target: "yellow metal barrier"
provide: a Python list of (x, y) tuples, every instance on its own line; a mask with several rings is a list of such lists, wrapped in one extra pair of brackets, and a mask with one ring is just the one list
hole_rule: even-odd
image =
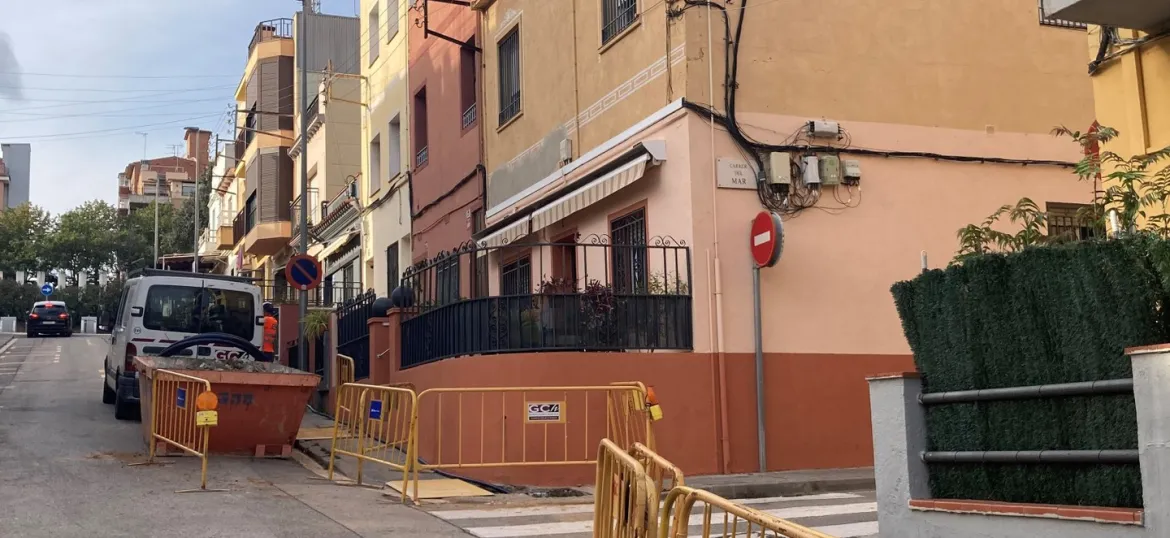
[[(408, 498), (405, 488), (409, 478), (409, 472), (415, 459), (416, 406), (418, 397), (409, 389), (394, 387), (349, 383), (341, 386), (338, 392), (338, 407), (347, 411), (344, 418), (340, 411), (335, 417), (328, 473), (328, 479), (333, 479), (336, 458), (340, 455), (356, 458), (357, 469), (355, 481), (362, 485), (363, 463), (368, 462), (384, 465), (403, 473), (403, 503)], [(417, 474), (414, 493), (417, 500)]]
[[(151, 439), (148, 464), (155, 463), (156, 450), (160, 441), (201, 459), (201, 481), (199, 490), (184, 490), (180, 492), (197, 491), (212, 491), (207, 489), (207, 460), (209, 441), (210, 425), (200, 424), (198, 420), (197, 399), (204, 401), (209, 397), (199, 397), (203, 393), (211, 394), (211, 385), (207, 380), (166, 370), (159, 369), (154, 371), (151, 387), (150, 424)], [(209, 399), (215, 400), (213, 393)]]
[[(690, 526), (701, 526), (701, 536), (705, 538), (713, 536), (730, 537), (740, 536), (770, 538), (834, 538), (828, 535), (735, 503), (704, 490), (681, 486), (672, 489), (663, 503), (657, 529), (659, 538), (684, 538), (697, 535), (688, 533)], [(691, 515), (697, 502), (704, 503), (700, 513)], [(720, 530), (713, 529), (721, 526)]]
[(594, 519), (593, 538), (656, 538), (656, 533), (659, 492), (652, 479), (639, 461), (608, 439), (603, 439), (598, 449), (594, 501)]
[(339, 353), (337, 356), (338, 386), (346, 384), (351, 384), (356, 382), (355, 376), (355, 364), (353, 358)]
[(629, 402), (644, 401), (646, 393), (638, 385), (629, 384), (596, 386), (465, 388), (442, 388), (425, 390), (418, 394), (419, 424), (415, 439), (416, 453), (431, 459), (430, 463), (418, 463), (415, 472), (415, 493), (418, 486), (418, 472), (436, 469), (568, 465), (591, 465), (597, 462), (597, 443), (608, 436), (621, 450), (628, 450), (637, 440), (651, 440), (651, 422), (648, 413), (635, 411)]
[(610, 422), (612, 427), (607, 436), (621, 446), (628, 449), (636, 443), (641, 443), (652, 449), (654, 445), (653, 432), (651, 428), (640, 428), (641, 424), (646, 421), (652, 422), (647, 403), (648, 391), (645, 385), (640, 381), (611, 383), (616, 387), (631, 387), (636, 390), (609, 392), (608, 397), (608, 411), (611, 415)]
[(655, 487), (655, 494), (666, 491), (676, 487), (685, 485), (684, 475), (681, 469), (646, 446), (640, 443), (635, 443), (629, 450), (630, 455), (643, 466)]

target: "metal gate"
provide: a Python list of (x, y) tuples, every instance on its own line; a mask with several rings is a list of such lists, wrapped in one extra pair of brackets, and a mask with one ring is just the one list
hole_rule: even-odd
[(337, 328), (338, 353), (352, 357), (354, 361), (354, 379), (368, 378), (369, 374), (369, 330), (367, 322), (372, 313), (372, 307), (376, 297), (374, 291), (370, 290), (342, 304), (337, 310), (338, 317)]

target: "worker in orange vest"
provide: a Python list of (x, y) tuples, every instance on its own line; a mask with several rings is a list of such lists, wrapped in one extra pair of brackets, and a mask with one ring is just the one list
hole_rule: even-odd
[(275, 358), (275, 346), (277, 338), (277, 333), (278, 321), (276, 316), (275, 307), (270, 303), (266, 302), (263, 306), (264, 310), (264, 322), (262, 350), (264, 356), (264, 360), (268, 362), (273, 362)]

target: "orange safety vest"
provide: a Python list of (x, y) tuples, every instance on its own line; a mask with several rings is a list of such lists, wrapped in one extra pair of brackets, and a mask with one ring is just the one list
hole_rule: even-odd
[(274, 317), (270, 315), (265, 316), (263, 337), (262, 352), (273, 353), (277, 336), (278, 320)]

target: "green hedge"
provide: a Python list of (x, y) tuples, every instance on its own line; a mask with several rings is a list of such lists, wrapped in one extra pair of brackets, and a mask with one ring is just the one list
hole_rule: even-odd
[[(933, 392), (1128, 378), (1132, 372), (1124, 348), (1170, 341), (1165, 303), (1170, 275), (1170, 246), (1163, 242), (1141, 238), (1033, 248), (1017, 254), (983, 256), (943, 270), (928, 271), (914, 280), (895, 284), (891, 290), (926, 393)], [(1132, 395), (932, 406), (927, 408), (928, 447), (935, 450), (1137, 449), (1135, 406)], [(1140, 507), (1142, 503), (1138, 465), (1081, 466), (1077, 465), (930, 465), (930, 480), (933, 497), (1086, 505)]]

